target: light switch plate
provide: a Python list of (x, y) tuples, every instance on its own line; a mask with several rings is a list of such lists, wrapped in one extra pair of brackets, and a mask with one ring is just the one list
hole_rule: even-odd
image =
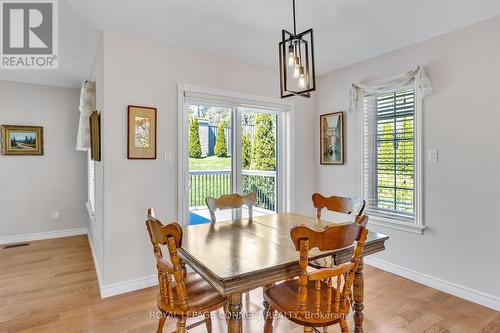
[(429, 149), (428, 152), (428, 161), (431, 162), (438, 162), (438, 149)]
[(173, 159), (173, 155), (172, 152), (164, 152), (164, 162), (167, 163), (171, 163)]

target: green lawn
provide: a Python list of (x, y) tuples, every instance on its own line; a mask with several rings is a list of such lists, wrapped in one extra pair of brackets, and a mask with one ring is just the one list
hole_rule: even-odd
[(231, 170), (231, 158), (229, 157), (225, 158), (221, 158), (216, 156), (211, 156), (203, 158), (196, 159), (198, 158), (189, 158), (189, 170)]

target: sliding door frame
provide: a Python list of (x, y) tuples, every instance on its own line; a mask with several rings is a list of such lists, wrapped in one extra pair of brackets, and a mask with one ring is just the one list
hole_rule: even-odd
[[(184, 226), (188, 225), (189, 219), (189, 202), (187, 194), (189, 190), (189, 163), (188, 148), (189, 124), (188, 103), (186, 99), (186, 93), (204, 95), (213, 97), (216, 101), (218, 97), (221, 102), (233, 102), (233, 106), (245, 107), (245, 104), (260, 107), (264, 112), (276, 115), (277, 153), (277, 177), (278, 181), (277, 188), (279, 195), (276, 202), (278, 211), (292, 211), (294, 206), (293, 187), (293, 152), (294, 138), (293, 134), (294, 102), (292, 101), (246, 94), (236, 92), (220, 90), (179, 83), (178, 88), (178, 182), (177, 186), (178, 194), (178, 222)], [(241, 137), (237, 133), (236, 127), (241, 125), (241, 111), (236, 107), (231, 107), (232, 117), (232, 145), (234, 153), (232, 157), (232, 171), (241, 169)], [(242, 177), (241, 172), (232, 172), (232, 191), (241, 191)]]

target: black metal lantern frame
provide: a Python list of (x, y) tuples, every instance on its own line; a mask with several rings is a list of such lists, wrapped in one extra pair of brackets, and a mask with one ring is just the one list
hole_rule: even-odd
[(314, 51), (313, 30), (309, 29), (301, 33), (296, 34), (295, 7), (295, 1), (293, 1), (294, 34), (286, 30), (282, 30), (282, 40), (279, 44), (280, 87), (281, 98), (296, 96), (310, 97), (310, 92), (316, 90), (315, 74)]

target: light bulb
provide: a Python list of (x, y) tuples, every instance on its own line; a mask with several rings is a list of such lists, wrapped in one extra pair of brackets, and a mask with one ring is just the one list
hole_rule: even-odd
[(305, 79), (304, 68), (305, 67), (301, 66), (299, 68), (299, 73), (298, 78), (299, 76), (299, 81), (298, 83), (300, 88), (305, 88), (306, 84)]
[(295, 56), (294, 59), (294, 78), (298, 78), (299, 74), (300, 60), (298, 56)]
[(294, 48), (292, 44), (290, 44), (289, 49), (288, 47), (289, 51), (288, 64), (289, 66), (293, 66), (295, 61), (295, 55)]
[(299, 77), (299, 87), (301, 88), (305, 88), (305, 78), (304, 74), (300, 74)]
[(300, 67), (303, 67), (300, 65), (300, 61), (299, 57), (296, 56), (294, 60), (295, 67), (294, 68), (294, 78), (298, 78), (300, 73)]

